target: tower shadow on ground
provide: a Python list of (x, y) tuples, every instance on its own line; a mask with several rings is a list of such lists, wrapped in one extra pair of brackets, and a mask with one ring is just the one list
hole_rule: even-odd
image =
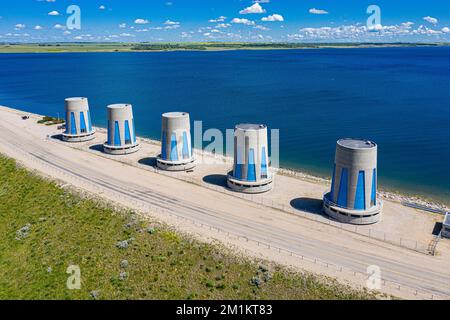
[(306, 198), (302, 197), (304, 198), (299, 198), (293, 199), (290, 203), (290, 204), (294, 209), (307, 212), (310, 213), (319, 215), (323, 215), (323, 201), (318, 199), (308, 198)]
[(63, 141), (63, 135), (61, 134), (56, 134), (52, 136), (51, 135), (51, 139)]
[(443, 227), (443, 223), (439, 222), (436, 222), (433, 229), (432, 233), (434, 236), (438, 236), (440, 232), (441, 232)]
[(227, 176), (222, 174), (215, 174), (211, 175), (208, 175), (204, 177), (203, 176), (203, 181), (206, 183), (213, 185), (224, 187), (228, 186), (227, 185)]
[(89, 147), (89, 149), (95, 151), (99, 152), (103, 152), (104, 150), (103, 145), (101, 144), (95, 144), (97, 145), (93, 145)]
[(145, 157), (147, 158), (143, 158), (139, 160), (138, 159), (138, 163), (142, 165), (154, 167), (157, 167), (157, 157)]

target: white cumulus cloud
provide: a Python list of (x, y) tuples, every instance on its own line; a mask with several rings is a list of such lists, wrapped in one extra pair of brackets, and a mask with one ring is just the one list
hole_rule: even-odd
[(278, 14), (274, 14), (267, 17), (264, 17), (260, 20), (264, 21), (269, 22), (282, 22), (284, 21), (284, 17), (282, 15)]
[(139, 18), (135, 20), (134, 23), (137, 24), (148, 24), (149, 22), (148, 20)]
[(217, 25), (216, 28), (227, 28), (231, 27), (231, 25), (227, 23), (221, 23)]
[(247, 19), (235, 18), (230, 22), (237, 24), (254, 25), (255, 25), (255, 22)]
[(422, 18), (426, 21), (432, 24), (436, 25), (438, 23), (438, 19), (430, 16), (425, 16), (427, 17)]
[(241, 14), (258, 14), (265, 13), (266, 11), (266, 10), (262, 8), (262, 6), (258, 3), (256, 3), (251, 6), (244, 9), (239, 12)]
[(219, 18), (215, 19), (208, 20), (210, 21), (208, 22), (214, 23), (223, 22), (228, 18), (224, 16), (220, 16)]
[(329, 13), (328, 11), (321, 9), (311, 8), (310, 10), (309, 8), (309, 13), (319, 15), (324, 15)]
[[(421, 35), (426, 36), (437, 36), (445, 34), (445, 30), (435, 30), (422, 25), (416, 28), (413, 28), (414, 23), (409, 22), (405, 22), (397, 25), (388, 25), (384, 26), (380, 25), (376, 25), (371, 28), (361, 24), (332, 27), (302, 28), (297, 34), (288, 34), (288, 39), (293, 40), (297, 40), (308, 41), (312, 40), (323, 41), (339, 41), (343, 40), (350, 41), (371, 41), (381, 39), (392, 39), (398, 41), (400, 37)], [(450, 32), (450, 28), (448, 28), (447, 32)]]
[(328, 14), (328, 11), (321, 9), (311, 8), (310, 10), (309, 8), (309, 13), (314, 14)]
[(163, 24), (168, 25), (179, 25), (180, 23), (181, 22), (170, 21), (172, 20), (168, 20)]

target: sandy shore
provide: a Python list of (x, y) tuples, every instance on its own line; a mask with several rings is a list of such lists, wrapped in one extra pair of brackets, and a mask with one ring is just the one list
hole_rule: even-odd
[[(379, 198), (393, 202), (402, 203), (413, 203), (419, 205), (424, 206), (433, 210), (445, 211), (450, 212), (450, 207), (441, 202), (424, 198), (420, 196), (416, 196), (406, 195), (398, 192), (394, 192), (383, 190), (383, 186), (379, 186), (378, 195)], [(318, 176), (298, 170), (290, 169), (281, 167), (275, 170), (277, 175), (281, 175), (305, 181), (306, 182), (312, 182), (329, 186), (331, 185), (331, 179)], [(213, 155), (205, 151), (199, 152), (197, 149), (196, 155), (202, 157), (213, 158), (231, 166), (233, 162), (233, 159), (228, 157)], [(160, 147), (161, 144), (159, 140), (140, 137), (141, 141), (152, 145)], [(106, 134), (106, 128), (97, 127), (97, 131)]]
[[(450, 212), (450, 207), (446, 205), (439, 201), (430, 199), (426, 199), (419, 195), (415, 196), (407, 195), (403, 194), (400, 192), (394, 192), (383, 190), (383, 186), (379, 186), (378, 197), (384, 200), (400, 203), (411, 203), (426, 207), (430, 209), (439, 211)], [(278, 174), (294, 177), (303, 180), (316, 182), (318, 183), (330, 185), (332, 180), (322, 177), (320, 177), (296, 170), (295, 170), (281, 168), (278, 170)]]
[[(328, 181), (296, 172), (293, 177), (290, 172), (280, 171), (276, 178), (274, 190), (265, 195), (245, 196), (231, 192), (222, 185), (224, 176), (230, 168), (230, 160), (225, 158), (210, 165), (199, 165), (193, 173), (172, 174), (159, 171), (152, 166), (152, 162), (159, 153), (159, 142), (140, 138), (141, 149), (138, 153), (127, 156), (109, 156), (102, 153), (99, 147), (105, 140), (105, 132), (100, 128), (93, 142), (77, 144), (67, 144), (55, 138), (60, 132), (53, 126), (37, 125), (38, 115), (32, 115), (28, 121), (20, 120), (24, 112), (0, 107), (0, 126), (3, 134), (0, 138), (0, 152), (15, 158), (28, 167), (107, 200), (141, 211), (145, 215), (150, 215), (174, 226), (181, 231), (196, 235), (204, 241), (219, 241), (252, 257), (269, 259), (285, 265), (335, 277), (356, 286), (363, 286), (367, 277), (365, 269), (369, 265), (380, 265), (385, 275), (383, 292), (407, 298), (426, 298), (450, 295), (450, 290), (441, 284), (450, 282), (450, 247), (446, 241), (440, 241), (438, 249), (440, 255), (433, 257), (425, 254), (426, 249), (433, 239), (432, 231), (437, 222), (442, 220), (441, 216), (405, 207), (394, 201), (386, 200), (383, 221), (377, 225), (357, 227), (343, 225), (323, 217), (319, 212), (322, 194), (330, 187)], [(212, 155), (204, 154), (210, 160)]]

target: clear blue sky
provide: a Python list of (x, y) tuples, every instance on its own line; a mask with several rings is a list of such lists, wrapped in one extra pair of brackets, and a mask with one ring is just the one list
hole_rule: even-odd
[[(377, 1), (355, 0), (213, 0), (206, 1), (191, 0), (18, 0), (0, 2), (0, 42), (86, 41), (116, 41), (131, 42), (148, 41), (152, 42), (189, 41), (300, 41), (308, 42), (325, 41), (418, 41), (423, 42), (450, 41), (450, 1), (442, 0), (419, 1), (415, 0), (381, 0)], [(81, 8), (81, 30), (68, 30), (66, 22), (68, 16), (67, 7), (74, 4)], [(368, 27), (366, 9), (374, 3), (381, 8), (381, 25)]]

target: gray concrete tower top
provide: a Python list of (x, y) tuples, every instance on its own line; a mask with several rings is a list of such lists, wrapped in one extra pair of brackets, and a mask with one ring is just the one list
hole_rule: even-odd
[(84, 97), (71, 97), (73, 98), (69, 98), (65, 99), (66, 110), (69, 111), (83, 111), (88, 110), (89, 106), (88, 103), (88, 99)]
[(339, 145), (345, 148), (358, 150), (374, 148), (378, 146), (373, 142), (368, 140), (361, 139), (345, 138), (346, 139), (341, 139), (336, 143)]
[(185, 112), (168, 112), (161, 115), (165, 118), (183, 118), (189, 116), (189, 114)]
[(246, 131), (253, 130), (257, 130), (266, 129), (267, 127), (266, 125), (262, 124), (239, 124), (237, 125), (236, 126), (236, 130), (242, 130)]

